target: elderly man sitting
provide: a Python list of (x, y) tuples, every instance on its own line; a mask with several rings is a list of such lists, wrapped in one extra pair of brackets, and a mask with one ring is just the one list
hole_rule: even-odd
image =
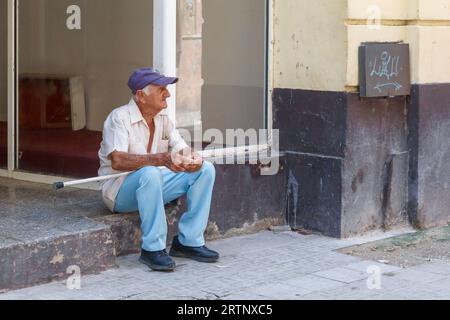
[[(207, 225), (215, 176), (215, 170), (212, 164), (205, 161), (187, 145), (168, 117), (160, 112), (168, 107), (166, 100), (171, 96), (166, 86), (176, 83), (178, 79), (164, 76), (152, 68), (143, 68), (135, 71), (131, 76), (128, 83), (133, 95), (132, 100), (126, 105), (112, 111), (104, 124), (103, 139), (99, 153), (100, 161), (99, 175), (108, 175), (125, 171), (135, 171), (128, 176), (106, 181), (102, 187), (103, 199), (108, 208), (113, 212), (126, 212), (139, 211), (141, 220), (142, 238), (142, 249), (139, 261), (158, 271), (173, 271), (176, 265), (170, 256), (190, 258), (202, 262), (216, 262), (219, 257), (218, 253), (205, 247), (204, 232)], [(167, 227), (164, 205), (178, 198), (187, 193), (187, 211), (182, 216), (179, 222), (179, 235), (174, 237), (169, 256), (166, 251)]]

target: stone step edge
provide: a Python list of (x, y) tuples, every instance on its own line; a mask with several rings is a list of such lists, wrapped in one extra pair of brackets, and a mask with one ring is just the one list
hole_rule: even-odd
[(66, 279), (71, 276), (76, 276), (78, 271), (81, 275), (95, 274), (117, 266), (115, 262), (116, 257), (111, 226), (105, 226), (75, 233), (70, 233), (52, 238), (45, 238), (27, 242), (20, 242), (0, 248), (0, 293)]
[[(95, 218), (95, 221), (108, 225), (110, 225), (113, 239), (116, 256), (122, 256), (140, 253), (141, 242), (140, 218), (138, 213), (129, 213), (127, 214), (114, 214)], [(205, 232), (205, 240), (209, 241), (256, 233), (265, 230), (272, 230), (273, 227), (285, 225), (285, 219), (273, 217), (271, 218), (264, 218), (252, 223), (247, 223), (242, 226), (237, 226), (228, 230), (219, 230), (218, 226), (213, 222), (209, 222)], [(170, 246), (173, 236), (177, 234), (177, 216), (174, 211), (173, 214), (167, 214), (168, 222), (168, 227), (167, 246)]]

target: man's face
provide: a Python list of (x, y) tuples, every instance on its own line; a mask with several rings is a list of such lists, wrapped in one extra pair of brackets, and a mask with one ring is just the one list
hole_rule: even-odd
[(168, 92), (167, 86), (150, 85), (149, 94), (147, 94), (143, 91), (138, 91), (137, 96), (138, 96), (138, 100), (141, 106), (148, 110), (159, 112), (167, 108), (167, 99), (171, 96), (169, 90)]

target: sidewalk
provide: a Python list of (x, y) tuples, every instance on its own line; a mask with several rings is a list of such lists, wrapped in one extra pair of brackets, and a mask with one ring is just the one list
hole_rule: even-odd
[[(366, 261), (360, 258), (336, 252), (336, 250), (385, 238), (401, 233), (401, 231), (386, 234), (378, 233), (364, 237), (340, 240), (314, 235), (303, 235), (293, 232), (277, 232), (267, 231), (256, 234), (231, 238), (207, 243), (209, 247), (222, 253), (219, 264), (204, 264), (184, 259), (176, 259), (178, 266), (176, 272), (167, 274), (154, 272), (138, 262), (136, 254), (118, 259), (118, 268), (109, 270), (97, 275), (81, 276), (81, 290), (68, 290), (65, 282), (58, 282), (31, 288), (0, 294), (0, 299), (180, 299), (220, 299), (224, 300), (275, 299), (409, 299), (450, 299), (450, 263), (443, 261), (434, 261), (406, 268), (384, 264), (376, 261)], [(376, 289), (377, 285), (376, 275), (368, 273), (368, 266), (371, 273), (381, 270), (380, 289)]]

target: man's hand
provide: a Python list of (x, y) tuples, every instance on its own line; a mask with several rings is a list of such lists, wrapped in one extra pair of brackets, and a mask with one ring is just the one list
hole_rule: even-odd
[[(197, 152), (190, 148), (186, 148), (177, 153), (172, 153), (171, 156), (172, 164), (178, 168), (182, 168), (182, 171), (189, 172), (189, 173), (196, 172), (200, 170), (203, 164), (203, 158), (201, 158)], [(179, 172), (178, 170), (174, 172)]]
[(168, 155), (168, 160), (164, 163), (165, 167), (166, 167), (171, 170), (171, 171), (177, 173), (184, 172), (187, 170), (180, 164), (182, 163), (175, 163), (171, 154), (169, 152)]

